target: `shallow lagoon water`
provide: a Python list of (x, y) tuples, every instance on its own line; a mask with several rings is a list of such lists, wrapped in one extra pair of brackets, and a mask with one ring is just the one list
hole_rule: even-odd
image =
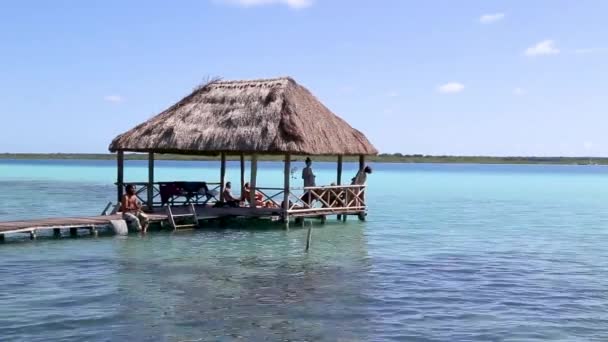
[[(0, 247), (0, 329), (3, 341), (102, 341), (131, 339), (156, 341), (275, 340), (379, 341), (384, 340), (435, 341), (608, 340), (608, 185), (607, 168), (598, 166), (549, 166), (374, 164), (374, 173), (369, 178), (369, 217), (365, 224), (352, 219), (345, 224), (330, 219), (324, 227), (315, 223), (312, 252), (304, 253), (306, 230), (294, 228), (287, 233), (278, 227), (242, 222), (226, 228), (209, 227), (188, 232), (73, 239), (12, 240)], [(109, 161), (1, 161), (0, 166), (0, 220), (98, 213), (114, 196), (115, 162)], [(218, 163), (157, 161), (157, 179), (217, 180)], [(263, 162), (259, 174), (261, 184), (278, 187), (282, 181), (282, 164)], [(336, 177), (333, 163), (314, 163), (318, 183), (329, 183)], [(125, 175), (128, 182), (146, 179), (146, 162), (129, 162)], [(228, 179), (238, 180), (238, 165), (230, 163)], [(355, 164), (345, 166), (345, 180), (355, 174)]]

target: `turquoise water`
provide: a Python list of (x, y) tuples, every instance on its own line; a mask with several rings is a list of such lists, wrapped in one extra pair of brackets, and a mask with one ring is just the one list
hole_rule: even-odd
[[(417, 165), (376, 164), (368, 180), (369, 217), (365, 224), (352, 219), (345, 224), (331, 220), (324, 226), (315, 224), (312, 252), (304, 253), (306, 231), (240, 223), (222, 229), (214, 227), (174, 234), (156, 233), (145, 236), (29, 240), (17, 239), (0, 246), (0, 329), (2, 341), (102, 341), (131, 339), (135, 341), (293, 340), (360, 341), (404, 340), (409, 341), (573, 341), (608, 340), (608, 176), (608, 168), (597, 166)], [(82, 214), (97, 214), (114, 196), (115, 167), (113, 162), (26, 162), (0, 161), (0, 220)], [(193, 162), (158, 162), (157, 179), (218, 180), (217, 163)], [(282, 164), (264, 163), (259, 174), (261, 184), (278, 187), (282, 181)], [(318, 184), (333, 182), (335, 173), (333, 164), (315, 163)], [(125, 179), (136, 181), (146, 179), (145, 162), (129, 162)], [(227, 178), (238, 180), (238, 168), (232, 163)], [(346, 165), (345, 180), (354, 175), (355, 165)]]

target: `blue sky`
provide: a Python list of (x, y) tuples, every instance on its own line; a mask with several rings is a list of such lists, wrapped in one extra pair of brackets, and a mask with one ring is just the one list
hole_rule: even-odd
[(111, 138), (177, 102), (207, 77), (220, 76), (226, 79), (262, 78), (289, 75), (308, 88), (334, 112), (365, 133), (381, 152), (399, 152), (411, 154), (608, 156), (608, 27), (605, 23), (608, 1), (530, 0), (495, 1), (481, 0), (370, 1), (318, 0), (46, 1), (0, 1), (0, 114), (2, 121), (0, 152), (106, 152)]

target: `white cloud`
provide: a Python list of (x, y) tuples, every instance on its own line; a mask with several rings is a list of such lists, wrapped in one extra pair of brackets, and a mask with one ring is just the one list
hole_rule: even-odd
[(300, 9), (312, 6), (314, 0), (216, 0), (216, 2), (232, 4), (244, 7), (250, 7), (267, 5), (280, 4), (285, 5), (291, 8), (296, 9)]
[(514, 95), (520, 96), (525, 94), (525, 90), (522, 88), (518, 87), (514, 89), (513, 92)]
[(444, 84), (437, 87), (437, 91), (441, 93), (449, 94), (450, 93), (458, 93), (464, 90), (464, 85), (458, 82), (450, 82), (445, 84)]
[(112, 103), (120, 103), (124, 101), (124, 98), (118, 95), (108, 95), (104, 97), (104, 101)]
[(387, 94), (388, 97), (399, 97), (399, 93), (398, 92), (393, 90), (394, 91), (389, 91)]
[(593, 149), (594, 146), (593, 142), (589, 141), (585, 141), (583, 144), (583, 145), (586, 150), (590, 150)]
[(555, 46), (555, 42), (552, 40), (544, 40), (531, 47), (527, 48), (524, 52), (525, 55), (531, 57), (545, 55), (550, 55), (559, 54), (560, 50)]
[(484, 24), (488, 24), (497, 22), (503, 19), (504, 19), (505, 15), (504, 13), (495, 13), (491, 14), (486, 14), (482, 15), (479, 19), (480, 23)]

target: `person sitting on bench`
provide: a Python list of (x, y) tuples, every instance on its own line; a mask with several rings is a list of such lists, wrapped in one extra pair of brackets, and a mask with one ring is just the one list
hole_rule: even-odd
[(224, 203), (225, 203), (232, 207), (239, 207), (241, 200), (233, 195), (231, 187), (231, 182), (226, 182), (224, 191), (223, 192), (223, 199)]

